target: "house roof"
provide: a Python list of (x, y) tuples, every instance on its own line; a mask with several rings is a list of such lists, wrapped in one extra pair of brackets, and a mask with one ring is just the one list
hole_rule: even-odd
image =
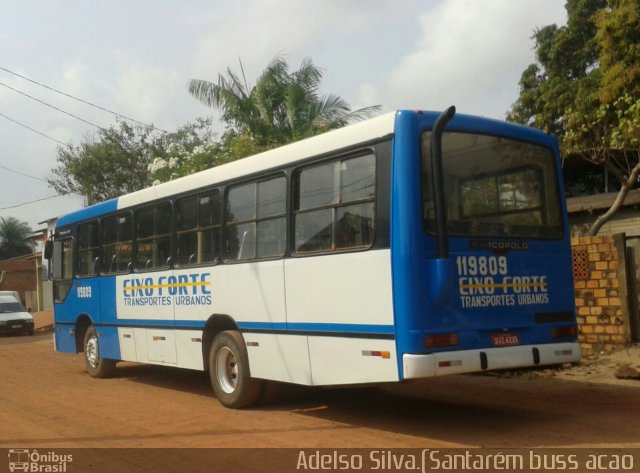
[[(567, 198), (567, 207), (569, 214), (574, 213), (595, 211), (596, 210), (609, 209), (618, 195), (618, 191), (613, 193), (599, 194), (595, 195), (574, 197)], [(640, 204), (640, 189), (632, 189), (627, 195), (622, 205), (624, 207), (626, 207)]]

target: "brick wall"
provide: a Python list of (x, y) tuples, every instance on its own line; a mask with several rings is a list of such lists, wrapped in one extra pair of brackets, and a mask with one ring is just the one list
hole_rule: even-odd
[(587, 355), (604, 351), (613, 351), (625, 347), (630, 340), (629, 310), (627, 300), (627, 280), (625, 260), (625, 243), (623, 234), (589, 237), (572, 237), (573, 264), (575, 288), (575, 298), (579, 331), (579, 339), (583, 354)]
[[(29, 255), (0, 261), (0, 272), (4, 272), (4, 276), (0, 285), (0, 290), (7, 290), (18, 291), (23, 304), (26, 304), (26, 292), (31, 291), (35, 291), (37, 285), (36, 272), (34, 259)], [(32, 309), (37, 310), (34, 306)]]

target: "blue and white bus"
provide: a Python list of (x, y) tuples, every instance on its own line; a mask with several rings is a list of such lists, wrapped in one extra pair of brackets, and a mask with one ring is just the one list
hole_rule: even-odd
[(252, 405), (272, 381), (313, 385), (335, 385), (390, 382), (452, 374), (566, 363), (579, 361), (568, 226), (556, 138), (537, 130), (493, 120), (456, 114), (453, 107), (444, 112), (398, 111), (79, 210), (59, 218), (49, 251), (53, 261), (56, 351), (83, 354), (89, 375), (103, 378), (122, 360), (208, 371), (216, 396), (224, 406), (238, 408)]

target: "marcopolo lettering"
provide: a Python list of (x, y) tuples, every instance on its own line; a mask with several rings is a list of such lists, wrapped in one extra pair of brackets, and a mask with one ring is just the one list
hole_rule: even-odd
[(475, 249), (487, 249), (501, 252), (510, 250), (515, 251), (528, 251), (528, 242), (512, 241), (481, 241), (473, 240), (469, 242), (470, 248)]

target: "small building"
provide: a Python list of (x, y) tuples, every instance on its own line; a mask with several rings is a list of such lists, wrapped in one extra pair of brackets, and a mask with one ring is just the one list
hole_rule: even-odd
[(40, 310), (37, 300), (33, 301), (33, 292), (37, 291), (38, 279), (39, 254), (30, 254), (22, 256), (16, 257), (0, 261), (0, 290), (15, 291), (19, 293), (21, 301), (26, 308), (35, 311)]
[[(604, 213), (610, 208), (619, 192), (608, 193), (567, 198), (567, 205), (572, 236), (586, 235), (590, 227), (598, 216)], [(640, 189), (632, 189), (627, 195), (622, 206), (618, 211), (599, 231), (599, 235), (610, 235), (620, 233), (624, 233), (628, 239), (635, 238), (640, 238)]]
[(53, 310), (51, 281), (48, 280), (48, 262), (43, 259), (44, 244), (49, 234), (49, 229), (43, 229), (33, 232), (29, 239), (33, 253), (0, 261), (0, 290), (6, 290), (17, 291), (24, 306), (34, 312), (45, 310)]

